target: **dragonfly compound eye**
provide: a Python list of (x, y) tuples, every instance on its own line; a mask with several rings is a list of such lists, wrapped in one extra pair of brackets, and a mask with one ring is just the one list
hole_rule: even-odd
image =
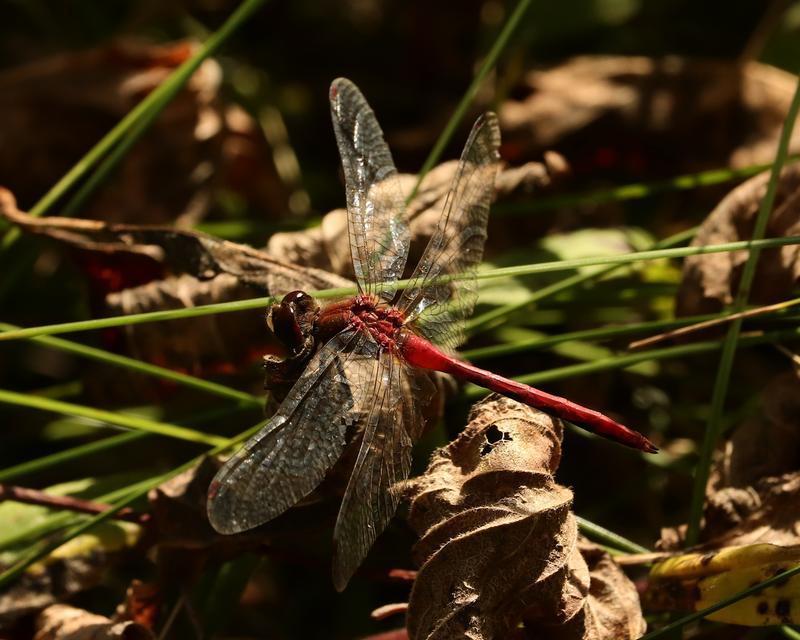
[(303, 335), (294, 312), (293, 306), (283, 302), (272, 306), (269, 315), (269, 325), (275, 335), (281, 343), (294, 352), (303, 342)]
[(296, 290), (286, 294), (282, 300), (282, 304), (301, 304), (305, 302), (305, 299), (311, 299), (311, 296), (300, 290)]
[(293, 352), (299, 351), (305, 343), (307, 337), (311, 335), (318, 310), (318, 305), (312, 297), (301, 291), (294, 291), (285, 295), (281, 303), (272, 306), (269, 313), (269, 325), (276, 337), (288, 348)]

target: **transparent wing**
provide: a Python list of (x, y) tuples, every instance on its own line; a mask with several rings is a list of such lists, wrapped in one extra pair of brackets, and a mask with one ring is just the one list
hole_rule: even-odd
[[(468, 139), (446, 200), (440, 221), (414, 272), (411, 285), (405, 289), (398, 305), (405, 313), (408, 321), (416, 321), (418, 330), (429, 340), (448, 349), (454, 349), (463, 341), (463, 326), (473, 309), (476, 297), (475, 270), (483, 255), (487, 222), (499, 160), (500, 131), (495, 113), (486, 113), (477, 120)], [(437, 283), (435, 278), (464, 272), (464, 277), (456, 281)]]
[(227, 534), (240, 532), (257, 526), (279, 515), (315, 489), (342, 454), (348, 428), (363, 420), (374, 403), (372, 396), (380, 364), (378, 347), (366, 334), (352, 330), (345, 330), (333, 338), (317, 353), (268, 424), (245, 444), (222, 468), (211, 483), (207, 508), (211, 524), (217, 531)]
[(410, 472), (412, 444), (422, 431), (424, 420), (421, 408), (427, 399), (417, 397), (416, 374), (401, 361), (385, 351), (381, 357), (381, 372), (375, 384), (375, 402), (366, 421), (360, 450), (341, 505), (334, 533), (335, 554), (334, 558), (333, 577), (335, 587), (341, 591), (369, 551), (374, 541), (394, 515), (399, 499), (393, 488), (395, 484), (407, 478)]
[(357, 87), (347, 79), (339, 78), (332, 83), (330, 93), (332, 119), (345, 176), (349, 237), (354, 270), (361, 293), (375, 295), (390, 303), (396, 291), (393, 283), (402, 275), (408, 252), (410, 235), (405, 215), (405, 203), (400, 188), (396, 169), (392, 157), (373, 112)]

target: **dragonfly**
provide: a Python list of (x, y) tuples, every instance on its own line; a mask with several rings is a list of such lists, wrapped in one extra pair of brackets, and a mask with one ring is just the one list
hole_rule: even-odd
[(496, 115), (490, 112), (479, 117), (472, 128), (446, 198), (438, 224), (410, 278), (399, 288), (398, 283), (405, 270), (410, 241), (406, 201), (393, 160), (372, 109), (354, 83), (339, 77), (330, 86), (330, 102), (333, 125), (344, 171), (347, 206), (347, 229), (358, 294), (323, 306), (304, 291), (292, 291), (268, 311), (268, 325), (290, 353), (300, 353), (310, 342), (320, 345), (271, 420), (222, 466), (209, 486), (207, 511), (212, 526), (222, 534), (235, 534), (274, 519), (314, 491), (350, 445), (358, 448), (333, 531), (333, 583), (341, 592), (399, 506), (397, 487), (410, 473), (413, 445), (424, 429), (423, 406), (432, 393), (430, 371), (444, 372), (519, 401), (638, 450), (654, 453), (657, 449), (645, 436), (594, 410), (474, 366), (454, 355), (477, 298), (476, 269), (483, 256), (488, 215), (499, 165), (500, 131)]

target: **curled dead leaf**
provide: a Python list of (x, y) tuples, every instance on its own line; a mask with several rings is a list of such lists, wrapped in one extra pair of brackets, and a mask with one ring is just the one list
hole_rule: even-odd
[(40, 612), (36, 622), (36, 634), (33, 640), (150, 640), (155, 637), (148, 629), (131, 621), (115, 622), (103, 616), (63, 604), (55, 604)]
[[(747, 250), (686, 257), (683, 267), (683, 276), (676, 302), (676, 312), (680, 315), (714, 313), (732, 302), (738, 289), (741, 273), (748, 256)], [(768, 171), (748, 180), (730, 192), (706, 218), (692, 242), (692, 247), (750, 239), (761, 202), (765, 195), (769, 176)], [(766, 304), (786, 299), (800, 278), (800, 249), (796, 245), (761, 251), (753, 284), (750, 303)], [(794, 164), (784, 169), (778, 182), (775, 204), (766, 229), (766, 237), (782, 237), (800, 234), (800, 166)]]
[(405, 485), (411, 504), (408, 522), (421, 535), (412, 555), (420, 566), (410, 597), (407, 626), (411, 640), (507, 637), (523, 620), (532, 633), (563, 633), (563, 638), (635, 638), (645, 628), (634, 587), (610, 559), (598, 558), (595, 551), (587, 551), (592, 561), (592, 573), (579, 547), (576, 519), (571, 512), (572, 492), (554, 482), (553, 475), (560, 461), (562, 424), (552, 417), (505, 398), (491, 396), (473, 408), (468, 426), (455, 441), (433, 454), (426, 473)]
[[(564, 624), (555, 626), (549, 623), (537, 624), (526, 616), (525, 625), (531, 637), (546, 637), (550, 640), (570, 640), (577, 638), (588, 640), (598, 638), (637, 638), (645, 632), (646, 625), (642, 617), (634, 612), (639, 611), (639, 597), (635, 586), (609, 554), (600, 547), (579, 536), (578, 547), (581, 560), (588, 570), (588, 592), (583, 600), (583, 605), (576, 614)], [(582, 573), (584, 567), (579, 567)]]

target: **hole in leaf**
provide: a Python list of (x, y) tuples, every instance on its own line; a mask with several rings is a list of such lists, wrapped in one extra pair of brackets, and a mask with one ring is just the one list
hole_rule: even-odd
[(488, 455), (498, 443), (505, 441), (511, 441), (512, 437), (508, 433), (503, 431), (494, 424), (493, 424), (488, 427), (485, 433), (486, 442), (481, 449), (480, 454), (482, 457)]

